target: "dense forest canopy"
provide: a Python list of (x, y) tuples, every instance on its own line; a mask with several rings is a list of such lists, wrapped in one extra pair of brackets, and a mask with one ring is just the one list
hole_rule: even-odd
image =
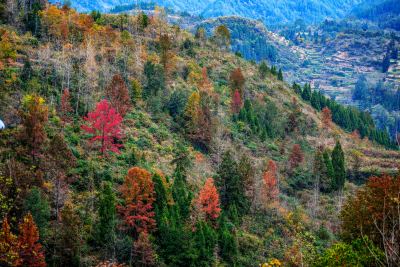
[(310, 84), (287, 84), (283, 70), (265, 62), (249, 62), (238, 53), (230, 53), (232, 36), (228, 27), (221, 23), (207, 36), (205, 28), (199, 27), (194, 35), (178, 26), (167, 24), (165, 9), (157, 8), (149, 15), (142, 12), (132, 15), (124, 14), (80, 13), (68, 6), (53, 6), (42, 0), (0, 0), (0, 119), (7, 125), (0, 133), (0, 266), (337, 266), (396, 266), (400, 260), (398, 219), (400, 186), (399, 166), (400, 160), (399, 143), (377, 128), (370, 114), (351, 107), (346, 107), (311, 88)]

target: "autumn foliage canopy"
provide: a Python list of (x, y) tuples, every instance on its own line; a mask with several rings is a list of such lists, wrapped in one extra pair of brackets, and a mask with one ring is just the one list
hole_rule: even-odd
[(124, 228), (126, 228), (134, 230), (136, 235), (142, 232), (148, 232), (154, 229), (156, 225), (156, 222), (154, 218), (155, 214), (153, 210), (153, 204), (155, 200), (155, 196), (154, 185), (149, 172), (138, 167), (134, 167), (129, 170), (124, 182), (120, 188), (120, 192), (125, 203), (124, 205), (118, 206), (118, 210), (122, 217), (124, 222)]
[(276, 163), (272, 160), (269, 160), (267, 169), (264, 173), (263, 178), (263, 183), (262, 198), (263, 202), (270, 202), (276, 200), (279, 194), (278, 182), (277, 177), (277, 167)]
[(197, 199), (197, 203), (204, 214), (207, 220), (213, 221), (218, 218), (221, 212), (219, 196), (217, 189), (214, 184), (214, 180), (212, 178), (208, 178), (205, 183), (205, 184), (201, 190)]

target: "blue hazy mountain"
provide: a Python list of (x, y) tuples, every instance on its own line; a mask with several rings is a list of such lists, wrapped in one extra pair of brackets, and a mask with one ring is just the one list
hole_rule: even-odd
[(368, 0), (354, 7), (352, 11), (351, 10), (351, 15), (356, 17), (360, 19), (364, 19), (376, 22), (382, 27), (392, 28), (400, 31), (400, 0)]
[[(293, 22), (298, 19), (302, 19), (306, 22), (311, 23), (317, 23), (327, 18), (331, 18), (335, 19), (344, 17), (357, 5), (366, 0), (167, 0), (142, 0), (141, 2), (153, 2), (158, 5), (168, 7), (176, 11), (182, 11), (197, 15), (201, 15), (207, 18), (232, 15), (261, 20), (268, 25)], [(136, 4), (135, 0), (130, 1), (118, 0), (69, 0), (73, 7), (81, 11), (88, 11), (95, 10), (106, 11), (116, 6)], [(63, 1), (61, 0), (49, 0), (52, 2)]]
[(251, 0), (216, 0), (208, 6), (206, 8), (201, 14), (205, 17), (214, 17), (230, 15), (236, 15), (249, 18), (261, 20), (268, 25), (287, 23), (296, 21), (297, 19), (301, 19), (308, 23), (317, 23), (327, 18), (335, 19), (344, 17), (355, 5), (359, 4), (363, 0), (259, 0), (255, 1)]

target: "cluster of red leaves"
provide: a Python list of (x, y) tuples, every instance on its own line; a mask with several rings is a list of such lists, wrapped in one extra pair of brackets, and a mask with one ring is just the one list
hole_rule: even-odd
[(262, 196), (263, 202), (270, 202), (276, 200), (279, 194), (278, 182), (277, 177), (277, 167), (276, 163), (272, 160), (269, 160), (267, 169), (264, 173), (263, 178), (264, 185), (263, 183), (263, 189)]
[(155, 196), (154, 185), (149, 172), (138, 167), (134, 167), (129, 170), (124, 182), (120, 189), (121, 194), (126, 204), (118, 206), (118, 210), (122, 217), (124, 222), (124, 228), (134, 230), (137, 235), (143, 232), (149, 232), (156, 227), (156, 222), (154, 218), (155, 214), (153, 210), (153, 204), (155, 200)]
[(232, 96), (231, 107), (233, 113), (235, 114), (239, 113), (243, 105), (243, 103), (241, 95), (239, 91), (240, 90), (235, 90)]
[(101, 142), (101, 153), (104, 155), (106, 151), (111, 151), (117, 153), (119, 152), (119, 148), (123, 145), (115, 143), (115, 139), (119, 139), (122, 137), (121, 132), (120, 125), (123, 119), (122, 119), (121, 115), (117, 113), (115, 109), (110, 106), (107, 100), (103, 100), (96, 105), (96, 109), (92, 112), (88, 113), (87, 117), (83, 118), (88, 122), (88, 125), (83, 125), (82, 129), (93, 136), (90, 139), (91, 142)]
[(216, 220), (219, 216), (221, 212), (219, 195), (217, 189), (214, 184), (214, 180), (212, 178), (208, 178), (205, 183), (205, 184), (201, 190), (197, 199), (197, 204), (199, 205), (200, 209), (204, 214), (206, 218), (206, 220), (212, 221)]
[(46, 266), (44, 253), (41, 245), (39, 242), (39, 235), (37, 227), (33, 220), (32, 214), (29, 214), (24, 217), (22, 222), (19, 225), (19, 235), (18, 237), (11, 233), (10, 227), (7, 218), (4, 219), (0, 235), (0, 264), (3, 264), (7, 266), (21, 266), (42, 267)]
[(323, 125), (325, 128), (329, 128), (331, 126), (332, 122), (332, 115), (331, 111), (328, 107), (324, 107), (322, 110), (322, 121)]

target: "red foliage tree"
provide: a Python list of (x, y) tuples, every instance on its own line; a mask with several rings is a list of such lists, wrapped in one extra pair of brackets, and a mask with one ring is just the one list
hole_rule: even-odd
[(133, 250), (135, 261), (138, 265), (139, 266), (144, 266), (142, 267), (151, 266), (156, 266), (156, 255), (151, 242), (149, 238), (149, 236), (147, 232), (143, 232), (139, 234), (138, 240), (135, 241), (133, 245)]
[(22, 265), (26, 266), (37, 267), (42, 267), (46, 266), (45, 258), (43, 250), (41, 245), (38, 241), (39, 239), (39, 235), (37, 227), (34, 222), (31, 214), (30, 213), (24, 217), (22, 222), (19, 225), (19, 233), (18, 242), (19, 254), (22, 261)]
[(329, 128), (331, 126), (332, 122), (332, 115), (331, 111), (328, 107), (324, 107), (322, 110), (322, 121), (323, 125), (325, 128)]
[(71, 104), (70, 93), (68, 88), (64, 89), (63, 94), (61, 98), (61, 118), (64, 120), (62, 121), (67, 121), (68, 119), (69, 114), (73, 111)]
[(217, 189), (214, 184), (214, 180), (212, 178), (208, 178), (205, 183), (205, 184), (201, 190), (197, 199), (197, 203), (199, 206), (201, 211), (205, 214), (206, 220), (212, 221), (216, 220), (219, 216), (221, 211), (220, 204), (219, 195)]
[(272, 160), (271, 159), (268, 163), (268, 167), (263, 176), (263, 183), (264, 181), (263, 188), (262, 197), (263, 201), (268, 203), (269, 202), (276, 200), (279, 194), (278, 182), (277, 177), (277, 167), (276, 163)]
[(104, 155), (106, 151), (110, 150), (110, 151), (118, 153), (119, 149), (122, 145), (115, 143), (115, 139), (121, 138), (121, 132), (120, 125), (122, 121), (122, 117), (117, 113), (115, 109), (110, 106), (107, 100), (103, 100), (96, 105), (96, 109), (88, 114), (84, 119), (88, 122), (89, 125), (83, 125), (82, 129), (93, 136), (90, 139), (91, 142), (101, 142), (101, 153)]
[(3, 266), (17, 266), (21, 264), (21, 259), (18, 253), (18, 246), (17, 237), (13, 234), (12, 234), (10, 230), (10, 226), (6, 217), (3, 221), (2, 226), (0, 233), (0, 265)]
[(231, 108), (233, 113), (235, 114), (239, 113), (241, 109), (243, 104), (241, 95), (239, 91), (240, 90), (235, 90), (233, 95), (232, 96)]
[(148, 232), (154, 229), (156, 223), (154, 218), (155, 214), (153, 210), (153, 204), (155, 200), (155, 196), (154, 185), (149, 172), (138, 167), (134, 167), (129, 170), (124, 182), (120, 189), (120, 191), (125, 202), (123, 206), (118, 206), (118, 210), (123, 219), (125, 228), (134, 230), (136, 236), (142, 232)]
[(299, 144), (295, 144), (292, 149), (292, 150), (291, 154), (289, 158), (290, 170), (292, 170), (296, 168), (302, 163), (304, 159), (304, 155)]
[(120, 75), (114, 75), (111, 82), (107, 88), (106, 89), (106, 96), (109, 100), (111, 104), (123, 118), (131, 106), (130, 98), (128, 89), (123, 79)]

